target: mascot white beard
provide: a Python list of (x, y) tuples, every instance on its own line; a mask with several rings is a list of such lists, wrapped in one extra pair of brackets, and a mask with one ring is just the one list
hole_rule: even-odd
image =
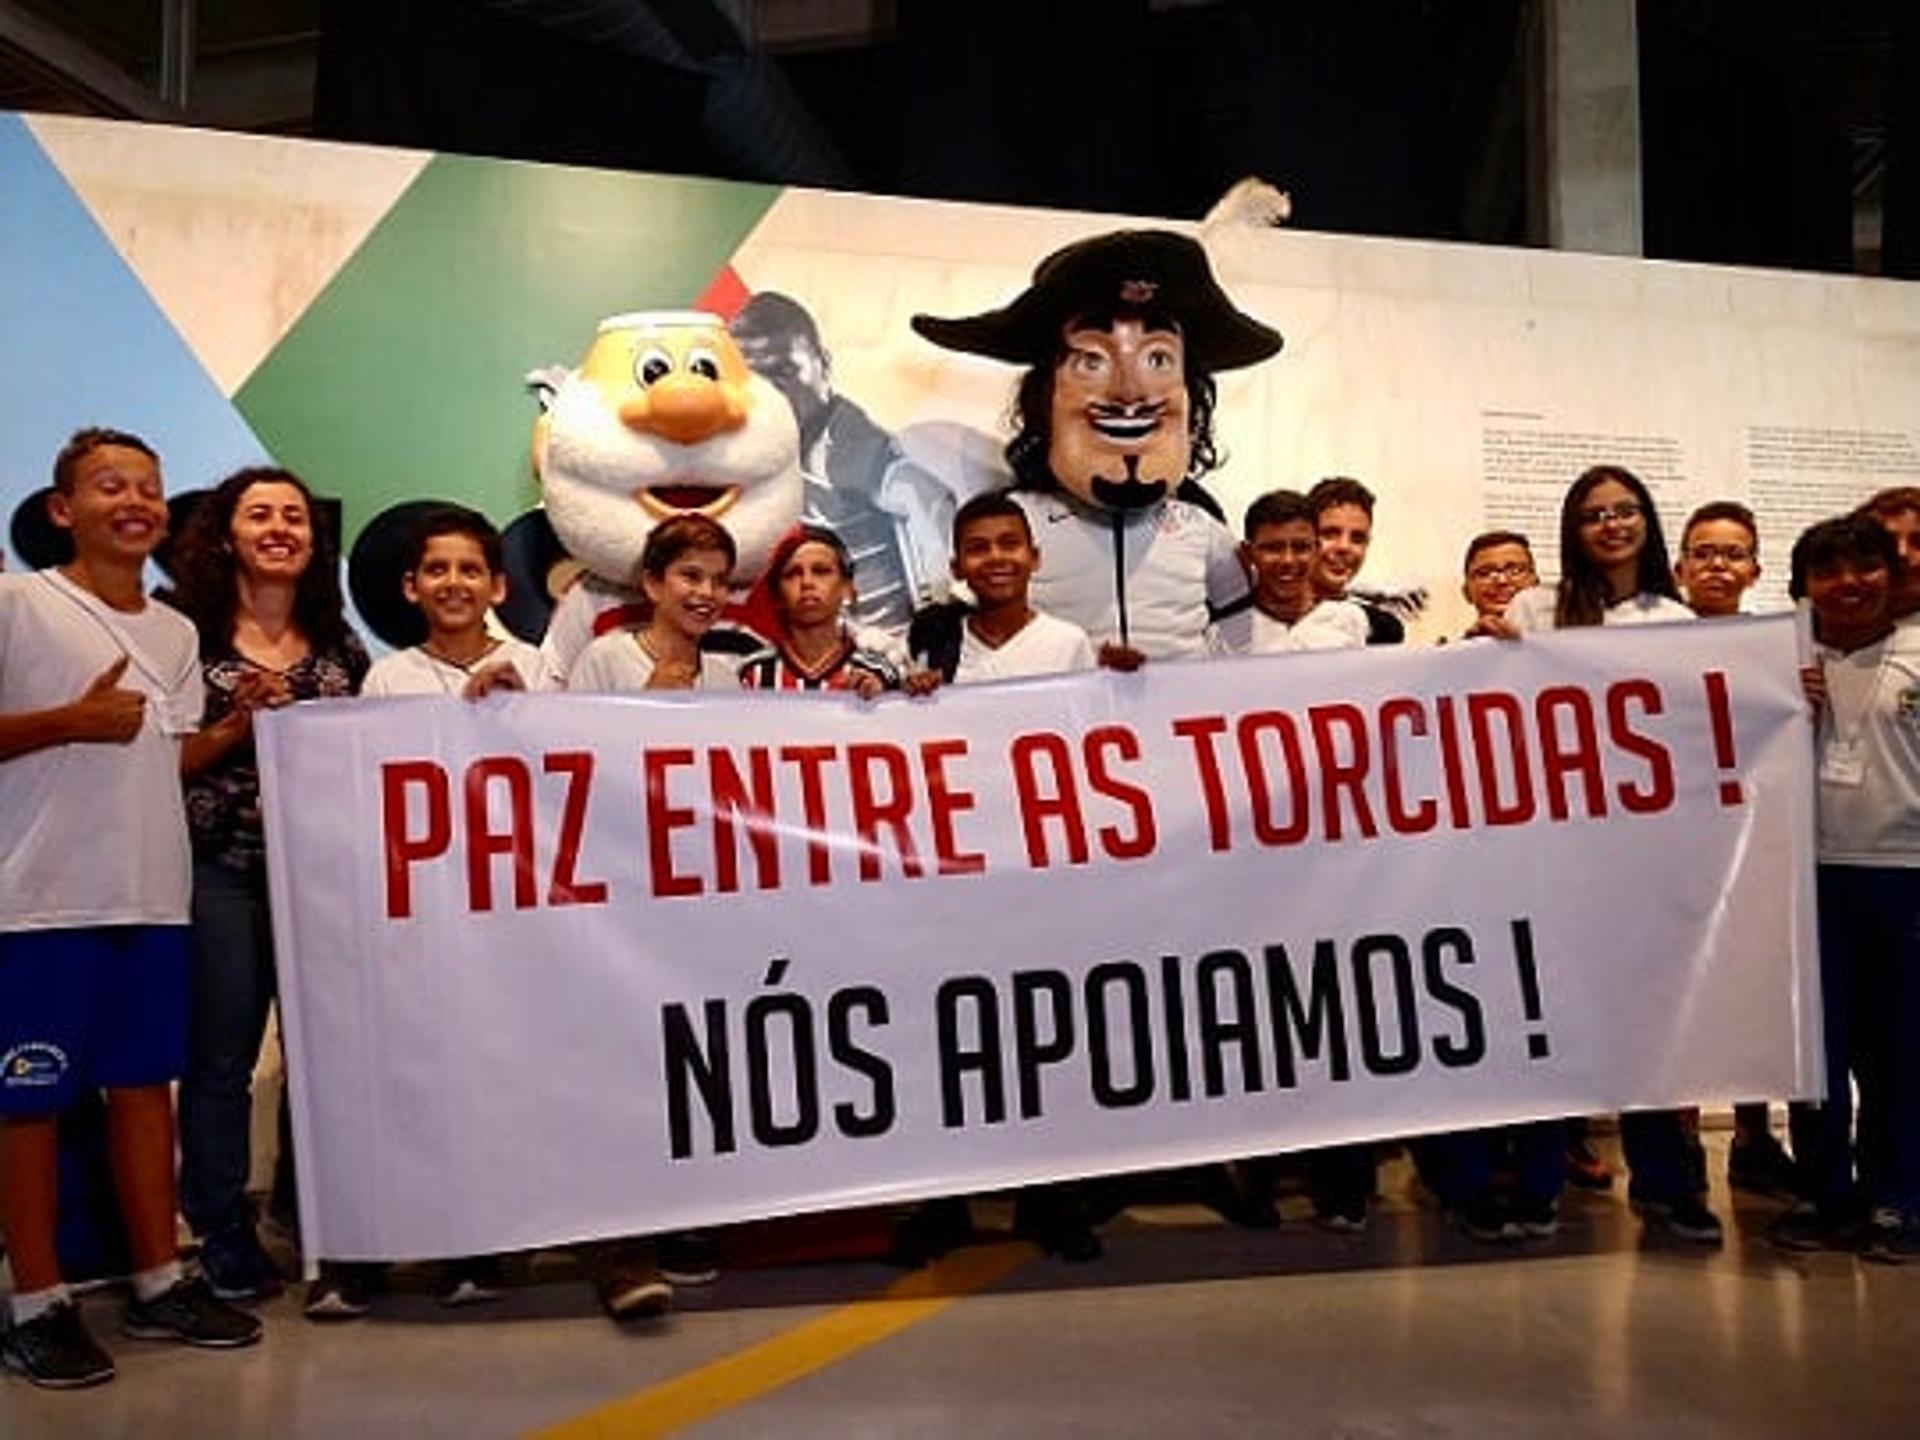
[(747, 381), (750, 400), (748, 423), (687, 445), (632, 431), (608, 407), (599, 388), (576, 373), (568, 375), (551, 399), (541, 472), (544, 504), (554, 531), (574, 558), (606, 583), (623, 588), (635, 586), (641, 553), (652, 528), (675, 513), (701, 512), (725, 525), (739, 551), (733, 578), (738, 592), (760, 574), (775, 543), (800, 513), (803, 494), (796, 425), (787, 402), (771, 384), (757, 375)]

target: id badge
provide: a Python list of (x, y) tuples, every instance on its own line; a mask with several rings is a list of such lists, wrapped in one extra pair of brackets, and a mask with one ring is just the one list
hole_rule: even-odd
[(1844, 788), (1858, 788), (1865, 782), (1865, 767), (1858, 742), (1848, 743), (1831, 743), (1824, 750), (1818, 779), (1822, 785)]

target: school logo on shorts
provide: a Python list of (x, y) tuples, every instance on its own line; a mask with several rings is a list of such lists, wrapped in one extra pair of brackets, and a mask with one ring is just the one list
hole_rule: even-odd
[(1910, 726), (1920, 722), (1920, 686), (1910, 686), (1899, 693), (1896, 700), (1897, 715), (1902, 722)]
[(25, 1042), (10, 1049), (0, 1056), (0, 1089), (13, 1090), (51, 1087), (59, 1083), (69, 1068), (69, 1058), (59, 1046), (45, 1042)]

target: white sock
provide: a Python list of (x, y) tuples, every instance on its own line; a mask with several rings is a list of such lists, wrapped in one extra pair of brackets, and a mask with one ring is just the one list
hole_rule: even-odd
[(178, 1284), (183, 1277), (182, 1267), (176, 1259), (152, 1268), (134, 1273), (130, 1278), (135, 1297), (143, 1303), (152, 1301)]
[(17, 1326), (29, 1323), (61, 1304), (70, 1303), (71, 1298), (67, 1287), (60, 1282), (51, 1287), (33, 1292), (14, 1293), (10, 1298), (10, 1310), (13, 1324)]

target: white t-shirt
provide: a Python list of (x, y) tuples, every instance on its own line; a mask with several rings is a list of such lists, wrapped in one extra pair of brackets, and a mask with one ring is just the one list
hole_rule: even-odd
[[(634, 632), (616, 631), (597, 637), (580, 653), (573, 664), (567, 687), (570, 692), (612, 694), (644, 691), (655, 667), (653, 659), (639, 644)], [(739, 681), (734, 662), (723, 656), (702, 652), (695, 689), (739, 690)]]
[(189, 917), (191, 859), (179, 770), (180, 736), (197, 728), (205, 702), (196, 631), (182, 615), (152, 599), (139, 612), (118, 612), (56, 571), (0, 575), (0, 712), (19, 713), (51, 709), (71, 702), (122, 655), (130, 661), (118, 684), (146, 695), (142, 727), (129, 743), (74, 743), (50, 746), (0, 763), (0, 932), (130, 924), (185, 924)]
[(1826, 675), (1829, 697), (1818, 728), (1818, 858), (1821, 863), (1881, 867), (1920, 867), (1920, 623), (1909, 617), (1878, 643), (1847, 654), (1823, 648), (1816, 655)]
[(371, 666), (359, 692), (362, 697), (437, 695), (461, 696), (473, 673), (505, 662), (512, 665), (527, 690), (537, 688), (543, 667), (539, 649), (515, 638), (506, 638), (469, 669), (435, 657), (418, 645), (386, 655)]
[(1095, 652), (1085, 631), (1073, 624), (1035, 609), (1027, 623), (997, 648), (980, 641), (967, 619), (961, 619), (962, 641), (952, 683), (971, 683), (1045, 675), (1096, 668)]
[(540, 649), (541, 663), (536, 689), (568, 689), (572, 666), (596, 636), (596, 627), (605, 612), (631, 607), (635, 624), (646, 614), (644, 597), (637, 591), (615, 587), (589, 573), (565, 591), (554, 608)]
[[(1602, 623), (1608, 625), (1652, 623), (1696, 619), (1694, 612), (1679, 600), (1647, 592), (1642, 592), (1609, 606), (1603, 613)], [(1541, 585), (1531, 587), (1515, 596), (1506, 609), (1505, 619), (1523, 633), (1538, 633), (1555, 630), (1556, 587)]]
[[(1217, 650), (1209, 616), (1241, 602), (1250, 590), (1232, 533), (1205, 511), (1179, 500), (1167, 500), (1123, 520), (1122, 543), (1130, 644), (1154, 660), (1204, 655)], [(1111, 514), (1079, 504), (1063, 494), (1013, 490), (1011, 494), (1026, 512), (1034, 540), (1041, 552), (1041, 565), (1031, 584), (1033, 606), (1081, 627), (1095, 645), (1120, 639)]]
[(1244, 654), (1262, 654), (1329, 650), (1364, 647), (1369, 633), (1368, 615), (1360, 605), (1350, 600), (1321, 600), (1296, 622), (1289, 624), (1254, 606), (1249, 614), (1250, 630)]

